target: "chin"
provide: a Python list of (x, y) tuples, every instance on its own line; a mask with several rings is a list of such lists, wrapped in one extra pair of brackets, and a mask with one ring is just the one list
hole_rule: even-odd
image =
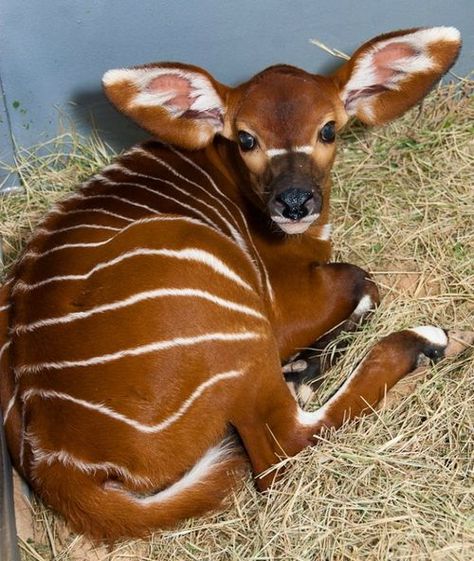
[(279, 217), (272, 217), (273, 222), (277, 224), (280, 229), (285, 233), (291, 235), (301, 234), (305, 232), (315, 221), (316, 217), (306, 218), (301, 219), (303, 220), (294, 221), (286, 220)]

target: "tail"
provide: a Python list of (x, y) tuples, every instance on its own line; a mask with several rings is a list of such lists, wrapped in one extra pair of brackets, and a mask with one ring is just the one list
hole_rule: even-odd
[(221, 507), (224, 500), (231, 492), (246, 466), (246, 461), (241, 449), (234, 440), (225, 439), (218, 445), (209, 449), (199, 461), (180, 479), (165, 489), (148, 495), (137, 494), (127, 490), (125, 486), (110, 479), (103, 481), (103, 475), (86, 473), (79, 468), (66, 465), (58, 458), (51, 462), (33, 462), (34, 489), (50, 505), (65, 517), (75, 531), (85, 534), (95, 540), (112, 543), (120, 539), (143, 537), (158, 529), (168, 528), (187, 518), (198, 516)]

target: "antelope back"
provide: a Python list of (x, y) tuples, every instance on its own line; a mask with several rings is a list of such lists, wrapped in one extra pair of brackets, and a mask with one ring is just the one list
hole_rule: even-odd
[[(240, 209), (222, 189), (204, 167), (181, 153), (151, 143), (133, 150), (84, 185), (78, 193), (56, 206), (34, 235), (15, 272), (15, 282), (10, 299), (14, 312), (11, 341), (15, 351), (10, 362), (28, 415), (20, 421), (25, 431), (19, 468), (34, 479), (36, 467), (59, 451), (70, 458), (86, 458), (92, 464), (121, 465), (125, 473), (133, 473), (139, 483), (151, 478), (159, 487), (175, 479), (209, 448), (209, 444), (224, 436), (227, 413), (240, 398), (238, 388), (248, 353), (262, 346), (273, 347), (265, 303), (271, 300), (265, 269), (259, 260)], [(196, 434), (192, 444), (182, 451), (179, 434)], [(219, 386), (220, 404), (216, 408), (210, 389)], [(137, 454), (137, 433), (140, 437), (139, 447), (145, 446), (150, 454)], [(178, 458), (164, 470), (166, 457)], [(212, 419), (205, 413), (214, 408)]]

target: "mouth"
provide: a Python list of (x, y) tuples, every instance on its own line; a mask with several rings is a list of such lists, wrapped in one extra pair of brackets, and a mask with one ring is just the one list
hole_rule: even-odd
[(281, 216), (275, 215), (271, 216), (271, 219), (278, 225), (281, 230), (287, 234), (299, 234), (303, 233), (316, 221), (320, 214), (313, 214), (303, 218), (299, 220), (290, 220)]

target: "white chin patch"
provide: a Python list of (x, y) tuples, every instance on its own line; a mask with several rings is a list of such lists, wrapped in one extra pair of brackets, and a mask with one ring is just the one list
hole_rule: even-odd
[(277, 222), (278, 226), (287, 234), (300, 234), (304, 232), (308, 229), (312, 222), (297, 222), (293, 223), (289, 222), (287, 223), (283, 223)]

